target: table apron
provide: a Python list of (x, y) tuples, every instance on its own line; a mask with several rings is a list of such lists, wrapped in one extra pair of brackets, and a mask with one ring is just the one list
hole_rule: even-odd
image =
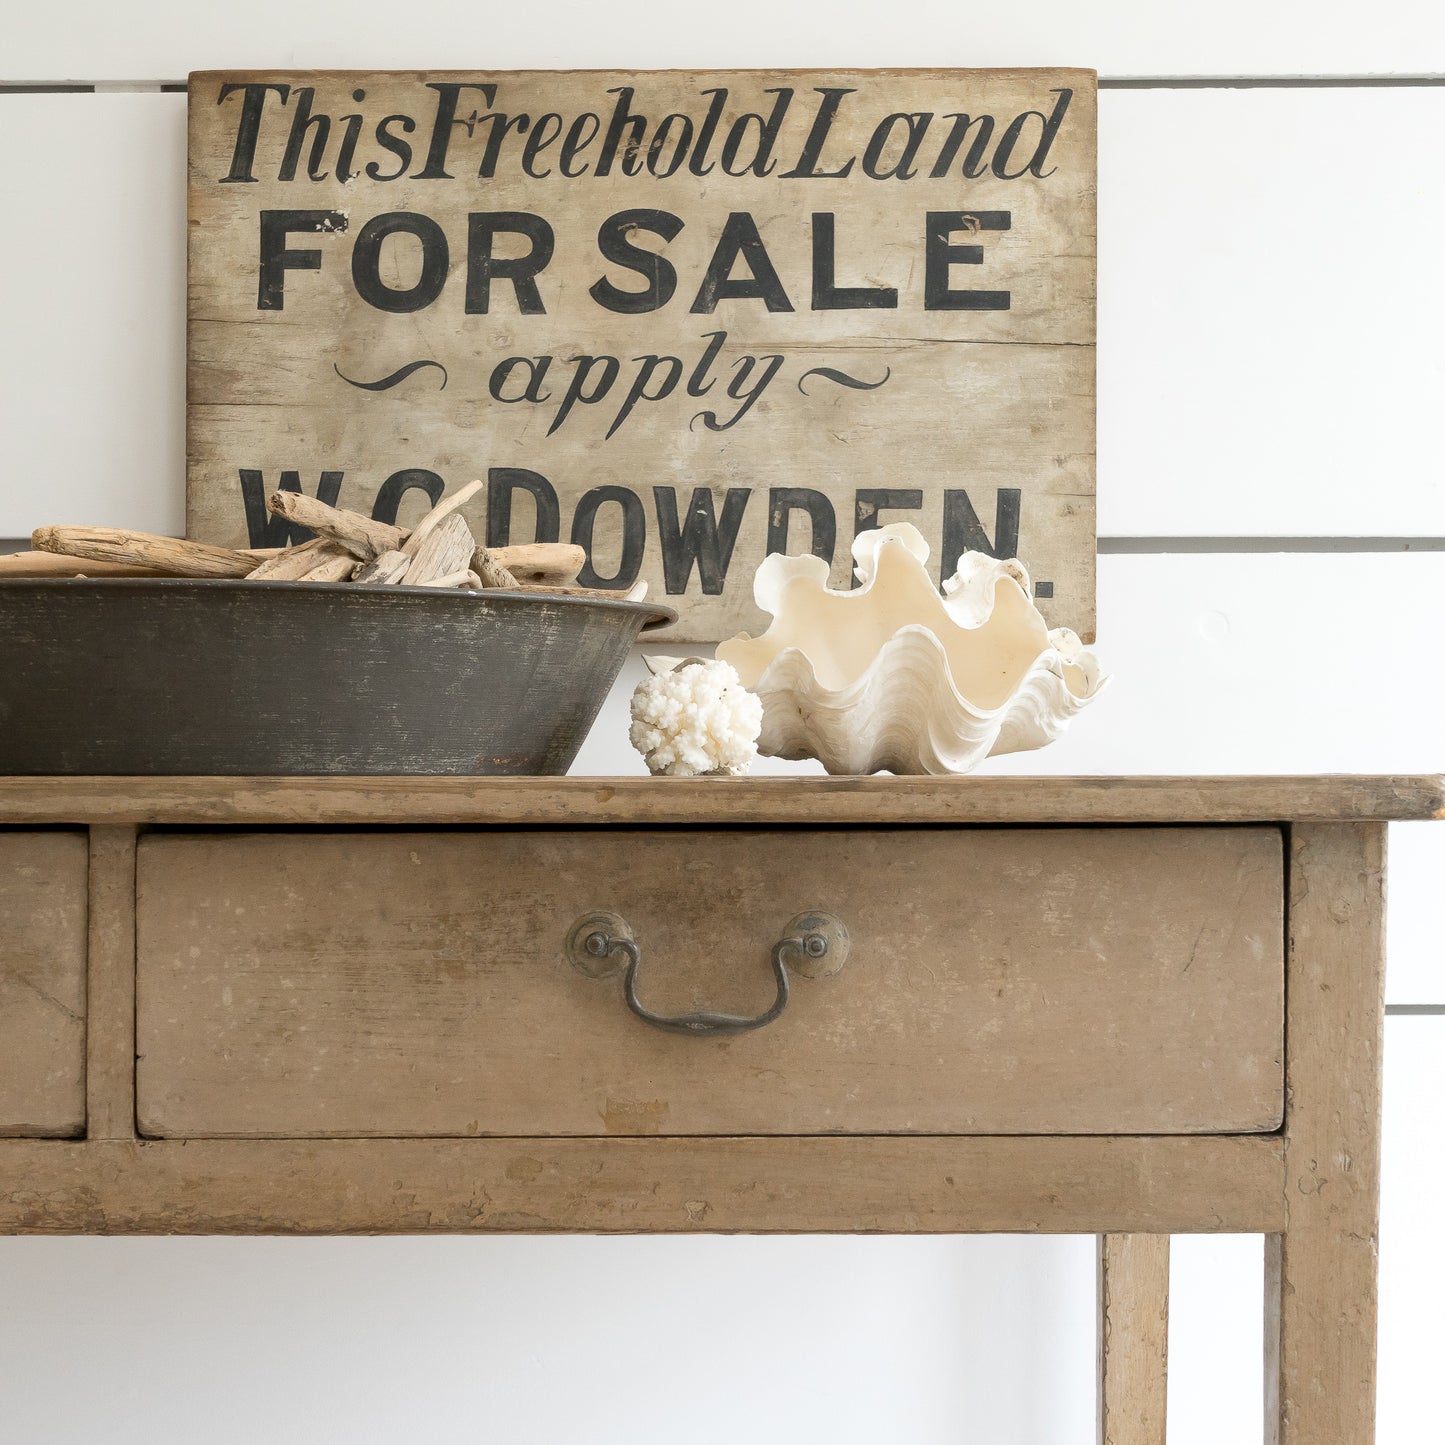
[(1279, 1232), (1287, 1226), (1284, 1151), (1278, 1135), (1245, 1136), (995, 1137), (884, 1136), (375, 1139), (0, 1140), (0, 1233), (281, 1234), (536, 1232), (609, 1233), (1146, 1233)]

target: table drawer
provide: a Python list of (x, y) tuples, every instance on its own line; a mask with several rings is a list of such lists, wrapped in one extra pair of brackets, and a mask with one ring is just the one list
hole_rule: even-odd
[(84, 834), (55, 832), (0, 832), (0, 1135), (48, 1137), (81, 1135), (85, 1122), (85, 989), (88, 849)]
[[(894, 1133), (1180, 1133), (1272, 1130), (1282, 1118), (1283, 840), (1277, 828), (1189, 828), (768, 831), (596, 831), (151, 835), (138, 851), (138, 1113), (150, 1136), (555, 1135)], [(764, 1014), (779, 1002), (772, 951), (796, 914), (833, 914), (849, 933), (845, 964), (839, 936), (819, 962), (785, 950), (792, 996), (779, 1016), (758, 1030), (713, 1038), (663, 1030), (629, 1012), (620, 975), (597, 977), (567, 954), (575, 921), (599, 911), (619, 915), (637, 943), (636, 1001), (655, 1015)]]

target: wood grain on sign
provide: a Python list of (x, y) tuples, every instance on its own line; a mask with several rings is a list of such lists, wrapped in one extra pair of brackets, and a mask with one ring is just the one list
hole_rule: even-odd
[(680, 612), (677, 638), (709, 642), (766, 620), (752, 602), (752, 574), (768, 550), (813, 550), (832, 559), (834, 585), (847, 585), (856, 531), (905, 519), (922, 528), (942, 577), (969, 546), (1023, 558), (1050, 622), (1092, 635), (1094, 531), (1095, 82), (1092, 72), (1073, 71), (198, 74), (190, 82), (190, 197), (188, 535), (217, 545), (264, 546), (285, 539), (288, 524), (265, 511), (265, 493), (284, 485), (409, 525), (442, 491), (481, 477), (488, 485), (465, 510), (488, 545), (562, 538), (589, 548), (583, 584), (621, 588), (641, 579)]

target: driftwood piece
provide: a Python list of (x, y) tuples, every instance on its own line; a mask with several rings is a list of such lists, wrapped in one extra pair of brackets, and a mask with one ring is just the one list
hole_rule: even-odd
[(483, 485), (475, 481), (440, 501), (411, 532), (328, 504), (302, 493), (279, 491), (268, 499), (269, 510), (294, 524), (315, 530), (319, 536), (298, 545), (240, 551), (119, 529), (68, 527), (42, 527), (33, 536), (35, 551), (0, 559), (0, 577), (156, 576), (243, 577), (259, 581), (354, 581), (429, 586), (468, 586), (565, 596), (642, 598), (646, 584), (628, 590), (588, 589), (573, 585), (587, 555), (575, 544), (532, 543), (496, 548), (479, 545), (457, 509)]
[(256, 568), (256, 559), (240, 551), (123, 529), (51, 526), (37, 529), (32, 535), (32, 545), (37, 550), (97, 561), (149, 567), (162, 574), (174, 576), (227, 578), (247, 576)]
[(647, 581), (640, 581), (625, 589), (609, 589), (545, 584), (519, 584), (510, 590), (531, 594), (581, 598), (621, 600), (637, 602), (645, 599), (648, 588)]
[[(392, 526), (344, 509), (338, 509), (305, 494), (280, 491), (267, 500), (272, 512), (342, 543), (366, 562), (384, 552), (403, 549), (414, 533), (409, 529)], [(492, 586), (512, 586), (519, 583), (551, 583), (567, 585), (574, 583), (586, 560), (586, 550), (573, 543), (526, 543), (488, 548), (478, 544), (478, 560), (485, 552), (513, 580), (487, 583)], [(434, 525), (477, 492), (475, 483), (444, 499), (423, 518), (417, 530)], [(248, 554), (267, 561), (295, 549), (248, 549)], [(487, 573), (474, 563), (472, 568), (485, 578)]]
[(365, 584), (382, 584), (399, 583), (413, 560), (401, 550), (388, 550), (381, 553), (374, 559), (357, 570), (351, 580)]
[(475, 574), (479, 577), (481, 586), (491, 589), (508, 588), (516, 588), (518, 581), (517, 577), (503, 564), (498, 560), (495, 552), (480, 544), (476, 549), (471, 564)]
[(404, 545), (404, 549), (414, 555), (423, 540), (450, 515), (465, 502), (480, 491), (484, 484), (479, 480), (474, 480), (451, 494), (442, 498), (419, 522)]
[(383, 552), (400, 549), (407, 536), (403, 529), (371, 519), (359, 513), (337, 508), (303, 493), (279, 490), (268, 497), (267, 506), (272, 513), (340, 544), (363, 562), (369, 562)]
[(41, 551), (27, 551), (0, 556), (0, 578), (95, 577), (152, 577), (170, 575), (154, 567), (103, 562)]
[(453, 513), (444, 516), (424, 532), (420, 525), (402, 549), (413, 559), (402, 581), (407, 585), (424, 585), (437, 578), (469, 569), (476, 550), (475, 538), (465, 520), (458, 514)]
[(360, 564), (355, 556), (341, 544), (328, 542), (326, 546), (318, 551), (314, 565), (296, 580), (307, 582), (336, 582), (349, 580)]
[(586, 552), (581, 546), (567, 543), (534, 543), (495, 547), (488, 549), (500, 565), (508, 570), (518, 584), (545, 582), (567, 585), (574, 584), (586, 560)]
[(303, 576), (327, 555), (333, 555), (339, 550), (325, 538), (317, 538), (282, 550), (262, 562), (250, 575), (250, 580), (296, 580)]
[(460, 590), (483, 590), (482, 579), (471, 569), (463, 569), (418, 585), (432, 588)]

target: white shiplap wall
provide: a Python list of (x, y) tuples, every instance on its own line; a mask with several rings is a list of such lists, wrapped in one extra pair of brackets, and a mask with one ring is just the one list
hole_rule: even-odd
[(1106, 76), (1238, 77), (1245, 76), (1414, 75), (1445, 70), (1445, 14), (1434, 0), (1381, 0), (1366, 12), (1345, 0), (1216, 0), (1211, 5), (1160, 5), (1157, 0), (1038, 0), (1026, 7), (997, 4), (962, 7), (950, 0), (897, 0), (886, 8), (865, 0), (734, 0), (724, 9), (694, 10), (656, 0), (638, 0), (622, 10), (595, 3), (548, 11), (531, 5), (480, 6), (473, 0), (418, 0), (400, 9), (387, 0), (251, 0), (243, 6), (202, 5), (192, 0), (74, 0), (50, 12), (33, 6), (7, 24), (3, 78), (30, 81), (175, 79), (196, 68), (654, 68), (1091, 65)]
[[(1071, 772), (1439, 769), (1443, 683), (1434, 656), (1434, 605), (1445, 584), (1445, 490), (1441, 479), (1445, 194), (1437, 163), (1445, 88), (1376, 84), (1200, 88), (1180, 83), (1105, 91), (1100, 102), (1100, 649), (1118, 681), (1060, 745), (997, 770)], [(1088, 1240), (443, 1240), (348, 1241), (0, 1240), (0, 1444), (337, 1441), (718, 1442), (735, 1438), (1061, 1445), (1091, 1441), (1092, 1265)], [(180, 79), (187, 69), (300, 66), (605, 66), (1084, 63), (1115, 77), (1424, 76), (1445, 72), (1445, 9), (1434, 3), (1159, 6), (1140, 0), (963, 9), (934, 0), (733, 3), (724, 22), (645, 0), (621, 13), (598, 4), (557, 19), (445, 0), (200, 7), (180, 0), (82, 3), (0, 14), (0, 81), (135, 84)], [(0, 272), (6, 288), (0, 359), (0, 538), (47, 521), (81, 520), (180, 530), (183, 463), (184, 96), (123, 92), (0, 94)], [(1445, 1276), (1434, 1215), (1442, 1184), (1445, 1015), (1388, 1021), (1380, 1420), (1383, 1445), (1410, 1445), (1432, 1434)], [(1260, 1250), (1254, 1239), (1176, 1245), (1171, 1445), (1258, 1439)], [(1395, 1006), (1445, 1005), (1433, 904), (1445, 864), (1445, 835), (1419, 824), (1393, 830), (1389, 998)], [(621, 738), (631, 665), (577, 763), (579, 772), (640, 771)]]

